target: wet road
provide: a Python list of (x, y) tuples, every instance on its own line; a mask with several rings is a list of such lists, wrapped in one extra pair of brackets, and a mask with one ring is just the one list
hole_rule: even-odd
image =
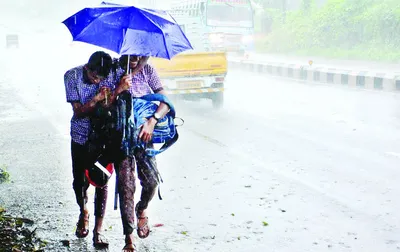
[[(151, 224), (162, 223), (163, 227), (154, 227), (149, 239), (138, 241), (138, 251), (213, 251), (217, 252), (240, 251), (367, 251), (400, 251), (400, 215), (397, 210), (400, 206), (399, 194), (400, 190), (398, 165), (400, 160), (400, 144), (398, 131), (400, 127), (399, 94), (395, 93), (366, 91), (344, 87), (290, 82), (246, 72), (230, 71), (228, 76), (225, 108), (214, 112), (209, 101), (178, 103), (178, 116), (185, 118), (185, 125), (180, 130), (180, 141), (168, 151), (158, 156), (159, 165), (164, 181), (161, 187), (164, 200), (153, 199), (149, 212)], [(14, 59), (1, 64), (10, 78), (0, 79), (0, 132), (1, 136), (0, 163), (8, 166), (14, 183), (0, 186), (0, 205), (36, 221), (38, 234), (50, 242), (50, 251), (94, 251), (91, 244), (91, 233), (85, 241), (74, 238), (74, 229), (78, 214), (71, 185), (72, 179), (69, 146), (68, 124), (71, 114), (70, 106), (65, 103), (62, 75), (73, 62), (66, 60), (55, 62), (51, 54), (42, 57), (42, 62), (22, 71), (19, 67), (25, 56), (15, 53)], [(119, 251), (124, 246), (119, 211), (113, 211), (113, 184), (112, 182), (105, 222), (106, 234), (111, 243), (109, 251)], [(62, 248), (59, 241), (66, 239), (71, 241), (71, 249)], [(44, 75), (40, 69), (52, 69)], [(89, 227), (93, 229), (93, 217)], [(33, 58), (35, 52), (29, 52)]]

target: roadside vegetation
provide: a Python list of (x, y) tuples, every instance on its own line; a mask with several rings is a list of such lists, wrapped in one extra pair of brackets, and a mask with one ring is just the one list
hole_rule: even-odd
[(7, 167), (5, 165), (1, 165), (0, 168), (0, 183), (2, 183), (9, 182), (10, 178), (10, 176), (8, 172), (7, 171)]
[(258, 15), (257, 28), (259, 35), (256, 44), (257, 51), (272, 53), (280, 53), (297, 55), (320, 56), (334, 58), (355, 59), (381, 61), (393, 61), (400, 62), (400, 0), (327, 0), (325, 4), (318, 6), (314, 0), (303, 0), (302, 6), (299, 10), (287, 11), (281, 8), (266, 8)]
[[(46, 242), (36, 237), (36, 228), (33, 227), (34, 221), (24, 218), (14, 217), (10, 214), (3, 208), (0, 205), (0, 251), (9, 252), (17, 252), (21, 251), (28, 252), (36, 252), (45, 251), (43, 250), (46, 246)], [(0, 183), (6, 183), (10, 182), (10, 176), (5, 165), (0, 165)]]

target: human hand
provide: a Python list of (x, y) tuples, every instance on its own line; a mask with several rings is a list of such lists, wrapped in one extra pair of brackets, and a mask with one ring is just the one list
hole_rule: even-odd
[(139, 138), (143, 141), (147, 143), (147, 142), (151, 141), (153, 132), (157, 121), (155, 119), (151, 118), (150, 119), (146, 121), (143, 125), (141, 130), (139, 134)]
[(129, 89), (132, 85), (132, 80), (131, 76), (127, 75), (124, 75), (121, 79), (119, 84), (118, 87), (118, 92), (120, 93), (124, 91)]
[(94, 102), (97, 103), (102, 101), (105, 100), (106, 96), (105, 92), (99, 92), (98, 95), (97, 93), (93, 99)]

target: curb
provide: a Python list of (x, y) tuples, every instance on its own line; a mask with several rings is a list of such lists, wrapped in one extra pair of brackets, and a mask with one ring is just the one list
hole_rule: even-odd
[(294, 79), (320, 83), (337, 84), (374, 90), (395, 91), (400, 91), (400, 72), (392, 73), (394, 74), (382, 73), (375, 73), (368, 71), (353, 71), (341, 70), (330, 68), (318, 68), (293, 64), (263, 63), (252, 62), (241, 60), (228, 60), (228, 66), (237, 69), (239, 68), (243, 70), (253, 72)]

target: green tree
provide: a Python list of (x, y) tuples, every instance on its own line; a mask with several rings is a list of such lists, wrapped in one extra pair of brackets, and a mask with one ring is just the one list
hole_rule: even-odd
[[(295, 54), (320, 55), (334, 57), (349, 57), (365, 59), (386, 60), (400, 60), (400, 15), (400, 1), (396, 0), (328, 0), (327, 3), (319, 8), (313, 0), (303, 0), (303, 6), (300, 10), (283, 12), (278, 8), (266, 9), (266, 14), (272, 18), (272, 30), (265, 39), (259, 45), (264, 51), (275, 52), (289, 52)], [(287, 13), (285, 23), (282, 16)]]

